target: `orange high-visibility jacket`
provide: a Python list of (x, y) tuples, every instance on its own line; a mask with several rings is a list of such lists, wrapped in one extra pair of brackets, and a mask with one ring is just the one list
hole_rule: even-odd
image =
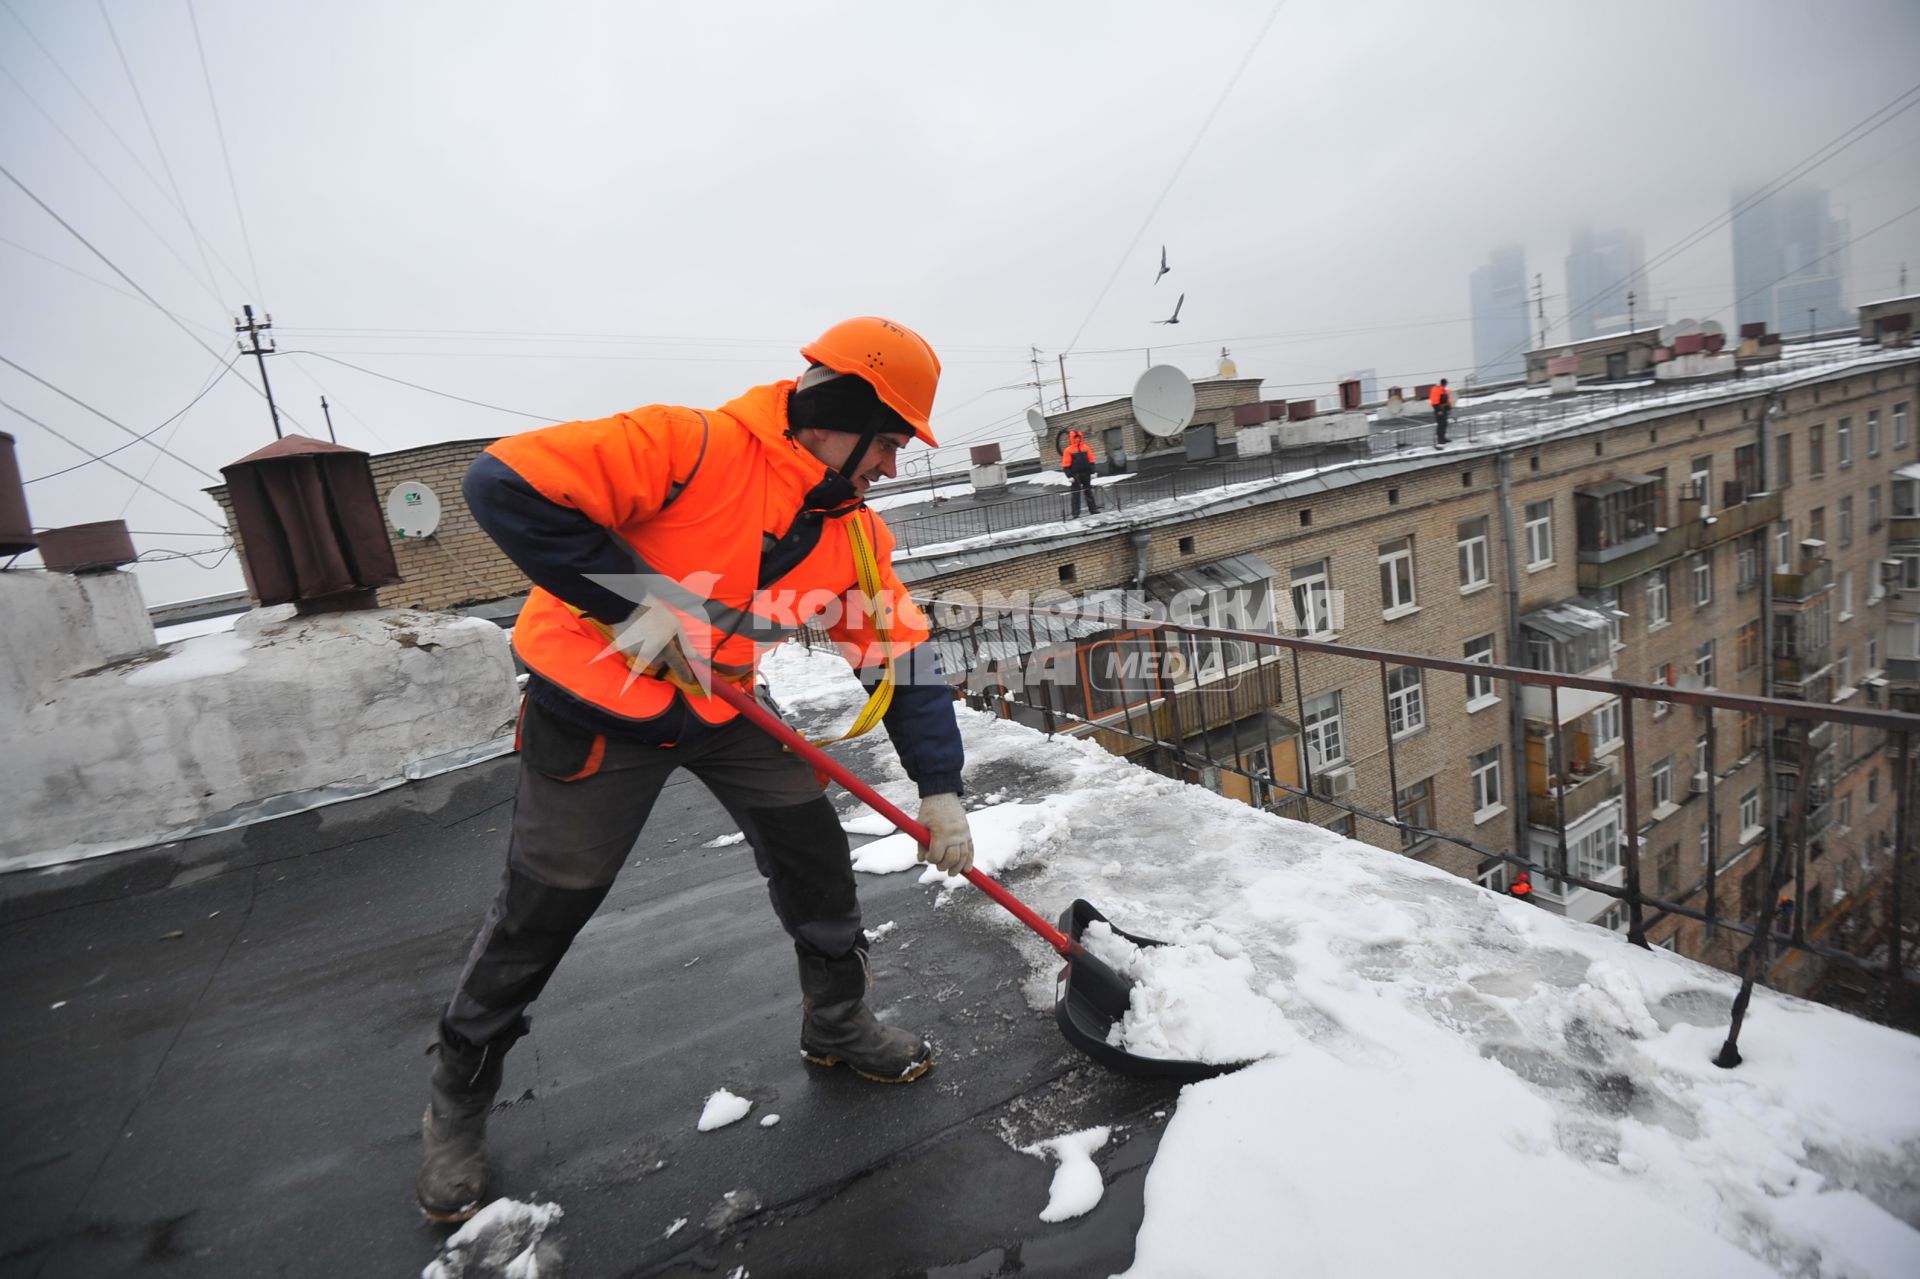
[[(530, 577), (567, 593), (568, 600), (537, 584), (515, 624), (514, 647), (534, 674), (600, 711), (638, 726), (666, 715), (679, 695), (672, 684), (632, 672), (591, 619), (617, 625), (646, 590), (672, 607), (683, 628), (682, 644), (724, 673), (750, 671), (764, 650), (824, 613), (829, 634), (856, 669), (878, 667), (888, 652), (875, 627), (876, 615), (886, 618), (896, 661), (928, 638), (927, 622), (890, 566), (894, 539), (881, 517), (866, 508), (825, 519), (817, 544), (777, 580), (758, 588), (764, 534), (784, 535), (811, 489), (827, 475), (826, 465), (784, 434), (791, 381), (756, 388), (717, 410), (649, 406), (604, 419), (541, 428), (495, 442), (475, 464), (465, 487), (477, 518)], [(861, 522), (878, 562), (879, 597), (869, 609), (859, 588), (847, 520)], [(722, 724), (736, 713), (718, 698), (692, 697), (684, 701), (705, 723)], [(587, 579), (607, 574), (636, 574), (632, 583), (608, 588)]]
[(1077, 432), (1070, 436), (1068, 447), (1063, 452), (1061, 458), (1062, 468), (1070, 474), (1076, 473), (1075, 463), (1077, 458), (1084, 458), (1084, 469), (1090, 473), (1095, 463), (1094, 453)]

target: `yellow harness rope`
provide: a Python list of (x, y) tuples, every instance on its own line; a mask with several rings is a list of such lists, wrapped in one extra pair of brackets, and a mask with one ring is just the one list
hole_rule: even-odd
[[(891, 703), (897, 677), (892, 649), (890, 616), (882, 611), (878, 561), (865, 529), (857, 515), (845, 521), (853, 554), (858, 585), (874, 618), (874, 627), (883, 651), (883, 674), (848, 730), (841, 735), (809, 740), (817, 748), (861, 736), (880, 724)], [(690, 697), (712, 696), (697, 684), (684, 681), (664, 667), (647, 667), (645, 672), (668, 682)], [(613, 628), (569, 604), (569, 609), (611, 644), (616, 637)], [(745, 686), (750, 682), (754, 671), (728, 672), (712, 667), (717, 676)], [(625, 658), (631, 668), (636, 660), (630, 655)]]

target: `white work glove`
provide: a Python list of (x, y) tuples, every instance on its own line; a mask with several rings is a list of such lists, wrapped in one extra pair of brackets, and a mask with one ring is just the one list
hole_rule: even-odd
[(668, 674), (690, 685), (696, 681), (681, 642), (683, 631), (679, 618), (666, 606), (651, 596), (640, 604), (621, 622), (612, 628), (611, 646), (626, 656), (635, 668), (657, 676)]
[(966, 814), (958, 795), (946, 793), (923, 797), (917, 819), (928, 831), (931, 842), (920, 846), (918, 857), (950, 875), (962, 874), (972, 867), (973, 861), (973, 847)]

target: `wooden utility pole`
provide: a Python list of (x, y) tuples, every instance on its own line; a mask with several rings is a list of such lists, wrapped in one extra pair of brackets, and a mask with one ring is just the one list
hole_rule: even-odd
[(264, 356), (275, 351), (273, 340), (269, 335), (262, 345), (261, 337), (270, 331), (272, 326), (270, 313), (265, 315), (262, 320), (256, 321), (251, 304), (243, 306), (244, 320), (236, 317), (233, 331), (244, 335), (236, 341), (241, 353), (254, 355), (258, 362), (264, 391), (269, 407), (276, 439), (284, 437), (264, 363)]

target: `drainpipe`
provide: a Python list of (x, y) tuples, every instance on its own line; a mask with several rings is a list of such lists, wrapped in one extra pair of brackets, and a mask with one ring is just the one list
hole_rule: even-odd
[[(1520, 646), (1519, 625), (1519, 570), (1512, 518), (1511, 451), (1502, 449), (1497, 456), (1499, 507), (1506, 586), (1505, 626), (1507, 641), (1507, 665), (1516, 665)], [(1529, 835), (1525, 717), (1522, 705), (1523, 687), (1511, 685), (1508, 690), (1510, 750), (1513, 760), (1513, 784), (1508, 792), (1515, 797), (1514, 811), (1515, 851), (1531, 865), (1531, 847)]]
[[(1763, 798), (1767, 829), (1763, 846), (1766, 852), (1761, 878), (1769, 899), (1774, 892), (1775, 867), (1782, 850), (1778, 848), (1778, 816), (1775, 811), (1776, 784), (1774, 734), (1775, 722), (1768, 716), (1763, 730)], [(1773, 594), (1771, 585), (1776, 529), (1769, 525), (1765, 541), (1760, 586), (1762, 669), (1762, 695), (1770, 699), (1776, 695), (1773, 661), (1774, 626)], [(1768, 392), (1763, 398), (1757, 431), (1760, 444), (1759, 462), (1763, 488), (1772, 492), (1770, 436), (1770, 419), (1775, 409), (1774, 392)], [(1801, 786), (1805, 786), (1809, 749), (1802, 745)], [(1770, 900), (1759, 902), (1759, 919), (1771, 920)]]
[(1144, 530), (1137, 530), (1128, 534), (1134, 548), (1135, 558), (1133, 585), (1136, 590), (1144, 591), (1148, 572), (1148, 557), (1151, 534)]

